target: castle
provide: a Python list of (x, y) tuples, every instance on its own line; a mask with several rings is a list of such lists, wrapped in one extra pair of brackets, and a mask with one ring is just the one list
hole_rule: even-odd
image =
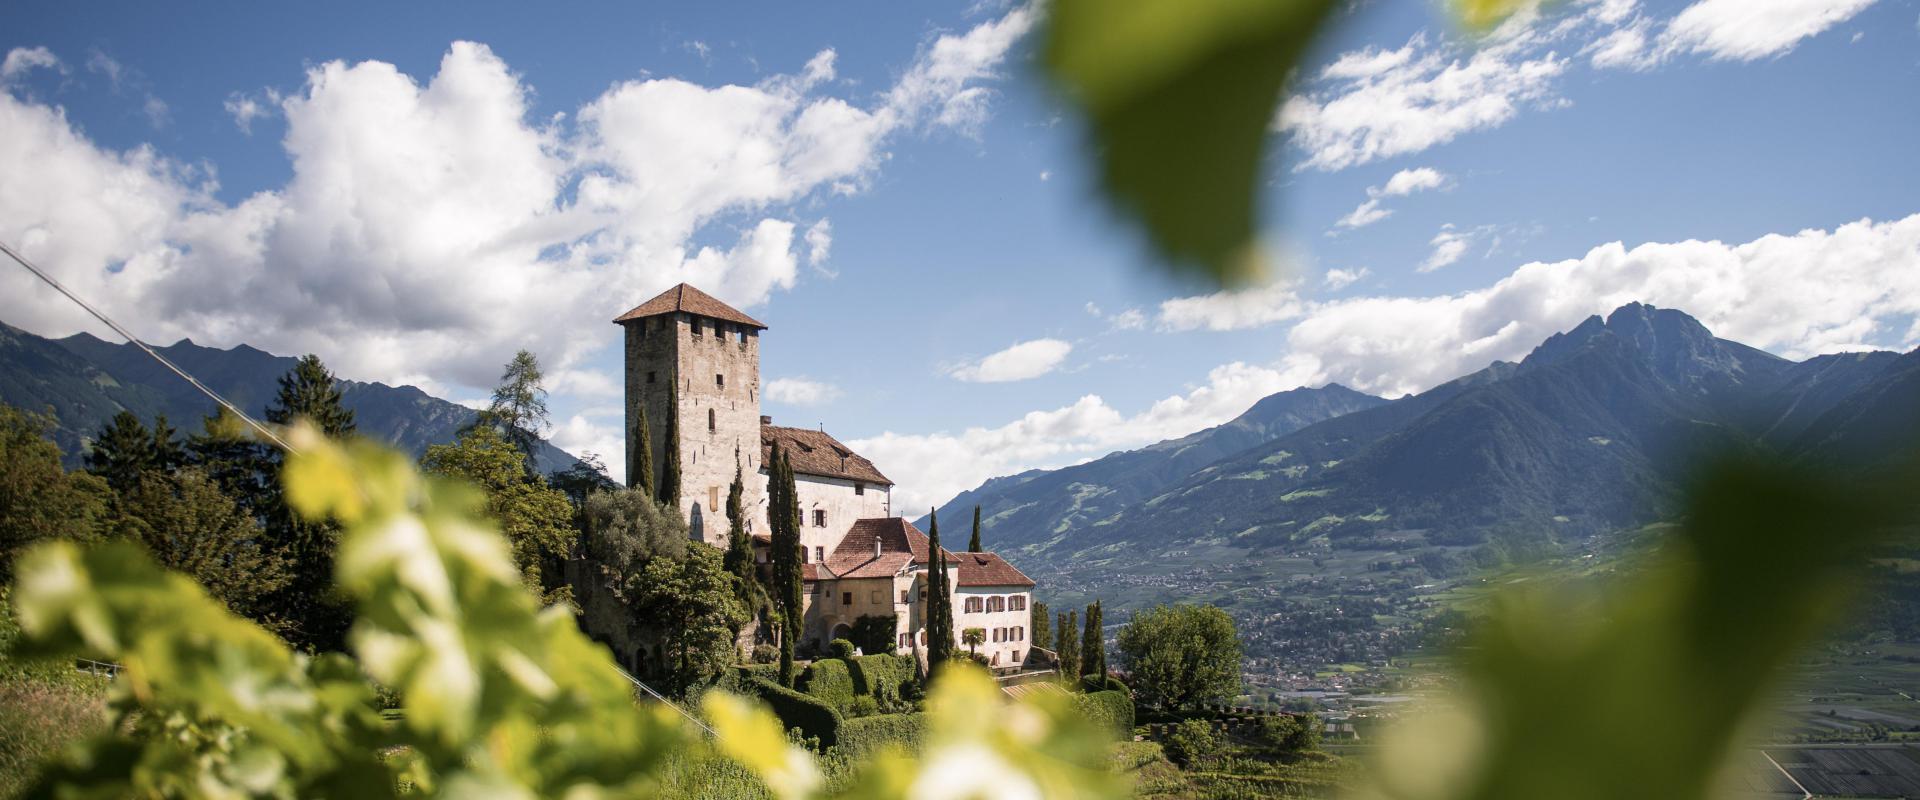
[[(919, 654), (926, 643), (925, 596), (931, 562), (927, 536), (891, 508), (892, 482), (873, 464), (824, 431), (777, 426), (760, 412), (759, 338), (768, 326), (683, 282), (614, 319), (624, 328), (626, 442), (636, 442), (644, 408), (653, 464), (664, 464), (669, 448), (678, 448), (681, 479), (680, 507), (694, 539), (724, 549), (729, 528), (723, 505), (738, 466), (745, 476), (743, 502), (758, 561), (768, 563), (771, 544), (767, 516), (767, 464), (776, 442), (792, 463), (800, 510), (804, 609), (800, 650), (824, 651), (827, 641), (846, 637), (863, 615), (893, 619), (896, 652)], [(969, 627), (986, 632), (977, 650), (997, 670), (1017, 669), (1029, 655), (1028, 610), (1034, 582), (998, 555), (942, 549), (952, 590), (955, 648), (967, 652), (959, 637)], [(634, 482), (640, 454), (628, 452), (627, 475)]]

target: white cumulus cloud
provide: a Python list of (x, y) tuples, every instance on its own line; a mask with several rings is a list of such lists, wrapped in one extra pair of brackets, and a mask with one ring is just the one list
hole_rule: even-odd
[(0, 84), (4, 84), (34, 69), (44, 68), (65, 71), (62, 63), (46, 46), (19, 47), (9, 50), (0, 66)]
[(1305, 309), (1293, 283), (1283, 281), (1264, 286), (1238, 290), (1225, 290), (1206, 295), (1170, 299), (1162, 302), (1158, 310), (1157, 327), (1164, 331), (1188, 331), (1193, 330), (1230, 331), (1264, 326), (1296, 317)]
[(1060, 366), (1074, 349), (1070, 343), (1059, 339), (1043, 338), (1018, 343), (981, 359), (948, 369), (948, 374), (961, 381), (986, 383), (1019, 381), (1040, 377), (1053, 371)]
[(843, 393), (840, 388), (830, 383), (814, 380), (804, 377), (775, 379), (767, 383), (765, 390), (765, 398), (771, 402), (807, 407), (824, 405), (841, 397)]
[(1348, 229), (1359, 228), (1384, 219), (1392, 214), (1392, 210), (1382, 207), (1382, 201), (1386, 198), (1404, 196), (1423, 191), (1441, 188), (1447, 185), (1449, 178), (1444, 173), (1429, 167), (1399, 170), (1386, 183), (1377, 187), (1368, 187), (1366, 191), (1369, 198), (1351, 212), (1336, 222), (1336, 227)]
[(1370, 269), (1363, 267), (1356, 269), (1329, 269), (1323, 277), (1323, 283), (1330, 290), (1337, 291), (1371, 275)]

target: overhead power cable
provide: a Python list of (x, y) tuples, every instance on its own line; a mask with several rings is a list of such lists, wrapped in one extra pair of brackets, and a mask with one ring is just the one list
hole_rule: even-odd
[(0, 250), (34, 275), (174, 373), (178, 375), (222, 407), (234, 414), (275, 445), (290, 453), (296, 451), (268, 427), (250, 416), (149, 346), (104, 313), (96, 309), (4, 242), (0, 240)]

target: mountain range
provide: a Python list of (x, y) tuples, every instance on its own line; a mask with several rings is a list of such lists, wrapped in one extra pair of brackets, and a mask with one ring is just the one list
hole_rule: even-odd
[[(0, 323), (0, 401), (22, 409), (50, 412), (56, 424), (51, 434), (70, 466), (79, 466), (91, 439), (118, 411), (130, 411), (149, 424), (159, 414), (183, 434), (199, 431), (202, 418), (215, 412), (215, 403), (133, 345), (109, 343), (86, 333), (52, 340)], [(354, 412), (359, 432), (418, 455), (429, 445), (449, 442), (477, 416), (474, 410), (430, 395), (412, 386), (339, 380), (344, 404)], [(277, 380), (295, 366), (297, 358), (277, 356), (243, 344), (226, 350), (204, 347), (185, 339), (155, 350), (248, 413), (260, 416), (277, 393)], [(570, 468), (578, 459), (544, 441), (535, 458), (542, 472)]]
[(1222, 548), (1222, 558), (1281, 557), (1317, 548), (1418, 554), (1425, 547), (1493, 547), (1501, 557), (1670, 518), (1692, 464), (1728, 449), (1761, 448), (1795, 457), (1868, 467), (1892, 460), (1920, 437), (1920, 353), (1866, 352), (1827, 355), (1796, 362), (1717, 337), (1686, 313), (1634, 303), (1548, 338), (1519, 363), (1502, 362), (1426, 391), (1388, 402), (1335, 385), (1273, 395), (1225, 426), (1071, 467), (993, 479), (939, 509), (959, 520), (979, 504), (991, 545), (1027, 566), (1076, 572), (1093, 584), (1099, 571), (1204, 547)]

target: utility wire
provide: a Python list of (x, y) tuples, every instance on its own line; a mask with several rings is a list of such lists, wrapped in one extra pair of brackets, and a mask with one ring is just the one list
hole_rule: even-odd
[(150, 347), (112, 319), (90, 305), (4, 242), (0, 240), (0, 250), (41, 280), (75, 303), (88, 313), (179, 376), (227, 410), (234, 414), (280, 448), (290, 453), (297, 452), (269, 428), (243, 411)]
[(702, 720), (688, 712), (678, 704), (663, 696), (641, 681), (619, 665), (615, 664), (616, 670), (636, 687), (640, 689), (657, 700), (669, 706), (712, 736), (717, 737), (717, 733)]

